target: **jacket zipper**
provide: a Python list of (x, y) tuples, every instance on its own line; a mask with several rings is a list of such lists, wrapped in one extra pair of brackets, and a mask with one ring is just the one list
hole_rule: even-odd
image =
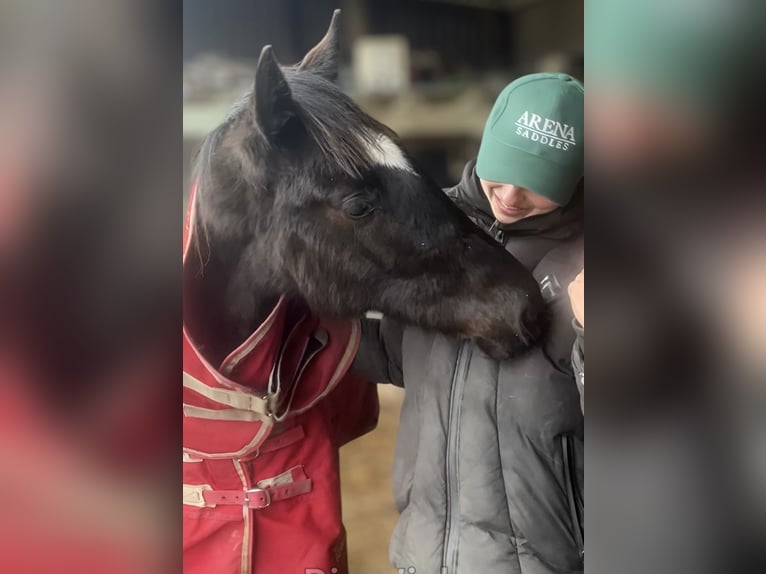
[(500, 227), (500, 222), (496, 219), (488, 229), (487, 232), (495, 241), (504, 246), (505, 243), (504, 238), (504, 231)]
[(459, 434), (462, 400), (464, 389), (467, 369), (471, 354), (471, 346), (464, 342), (460, 345), (451, 387), (449, 403), (448, 434), (446, 452), (446, 483), (447, 487), (446, 514), (443, 559), (441, 574), (454, 574), (457, 570), (457, 562), (459, 539), (459, 511), (457, 507), (459, 491), (458, 477)]
[(566, 487), (571, 520), (579, 551), (581, 557), (584, 556), (584, 536), (583, 525), (584, 505), (577, 482), (577, 473), (575, 457), (574, 439), (570, 436), (561, 436)]

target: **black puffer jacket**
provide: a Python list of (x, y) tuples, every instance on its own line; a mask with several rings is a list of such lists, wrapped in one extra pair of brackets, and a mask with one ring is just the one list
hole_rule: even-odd
[(400, 571), (421, 574), (540, 574), (581, 572), (583, 567), (583, 420), (571, 360), (573, 342), (572, 313), (565, 288), (582, 267), (582, 190), (568, 207), (505, 227), (497, 225), (470, 162), (459, 185), (447, 192), (478, 225), (491, 232), (509, 251), (533, 271), (552, 307), (553, 323), (544, 343), (521, 358), (500, 362), (491, 359), (472, 343), (413, 328), (403, 328), (390, 321), (368, 322), (355, 367), (372, 380), (405, 385), (406, 394), (401, 416), (393, 476), (396, 506), (401, 515), (389, 549), (392, 562)]

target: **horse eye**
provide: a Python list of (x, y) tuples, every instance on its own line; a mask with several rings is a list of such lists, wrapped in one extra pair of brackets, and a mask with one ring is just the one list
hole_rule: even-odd
[(343, 205), (343, 210), (345, 214), (354, 219), (360, 219), (366, 217), (374, 211), (374, 206), (366, 202), (357, 199), (357, 200), (346, 201)]

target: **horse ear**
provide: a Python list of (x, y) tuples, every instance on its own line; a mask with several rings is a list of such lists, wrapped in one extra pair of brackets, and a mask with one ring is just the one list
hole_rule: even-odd
[(329, 27), (325, 35), (319, 43), (309, 51), (298, 66), (298, 71), (311, 71), (320, 75), (331, 81), (336, 81), (338, 74), (339, 32), (340, 9), (335, 9)]
[(284, 75), (274, 55), (272, 45), (266, 45), (260, 55), (256, 71), (254, 93), (254, 109), (256, 121), (258, 126), (267, 139), (272, 140), (277, 136), (290, 119), (296, 116), (296, 106)]

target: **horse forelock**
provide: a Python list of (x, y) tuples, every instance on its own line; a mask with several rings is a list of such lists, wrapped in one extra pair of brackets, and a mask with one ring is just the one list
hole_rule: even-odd
[(414, 170), (396, 142), (396, 134), (389, 128), (368, 115), (347, 95), (331, 82), (316, 74), (303, 72), (288, 72), (286, 76), (296, 103), (304, 115), (303, 119), (309, 133), (322, 152), (325, 161), (336, 164), (343, 172), (351, 177), (359, 178), (367, 171), (377, 166), (403, 170), (415, 174)]

